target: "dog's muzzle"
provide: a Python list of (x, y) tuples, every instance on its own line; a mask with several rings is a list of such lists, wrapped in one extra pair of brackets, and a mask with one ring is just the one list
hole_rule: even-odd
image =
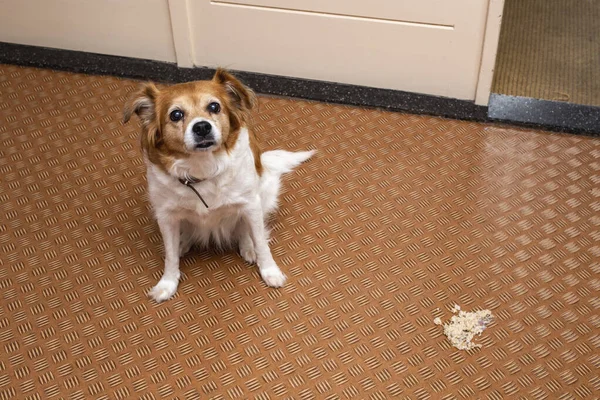
[(200, 149), (206, 149), (216, 144), (216, 142), (213, 132), (212, 134), (213, 129), (211, 123), (207, 121), (200, 121), (195, 123), (192, 127), (192, 131), (194, 139), (195, 148)]

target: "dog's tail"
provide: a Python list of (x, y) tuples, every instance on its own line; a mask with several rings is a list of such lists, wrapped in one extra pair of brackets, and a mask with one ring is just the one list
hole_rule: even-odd
[(267, 151), (261, 155), (261, 162), (264, 169), (261, 179), (261, 198), (263, 206), (263, 212), (266, 217), (277, 208), (280, 185), (280, 178), (282, 174), (290, 172), (296, 167), (310, 158), (314, 155), (315, 151), (292, 152), (281, 150)]
[(281, 174), (291, 172), (296, 167), (313, 156), (315, 152), (314, 150), (310, 151), (292, 152), (281, 150), (267, 151), (261, 155), (261, 162), (267, 173), (275, 173), (281, 175)]

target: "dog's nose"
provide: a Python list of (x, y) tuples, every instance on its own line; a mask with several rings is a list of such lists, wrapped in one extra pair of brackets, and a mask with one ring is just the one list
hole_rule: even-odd
[(192, 127), (192, 131), (195, 135), (202, 136), (206, 136), (210, 133), (212, 128), (211, 124), (207, 121), (202, 121), (195, 123)]

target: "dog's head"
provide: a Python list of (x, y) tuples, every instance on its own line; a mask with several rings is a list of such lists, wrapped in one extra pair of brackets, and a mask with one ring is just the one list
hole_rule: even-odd
[[(191, 82), (174, 85), (159, 89), (152, 83), (143, 84), (126, 106), (124, 112), (124, 122), (128, 121), (133, 113), (137, 114), (143, 124), (142, 147), (151, 161), (158, 164), (164, 164), (169, 159), (173, 160), (204, 152), (214, 152), (233, 147), (239, 133), (240, 128), (247, 124), (256, 100), (254, 92), (245, 86), (227, 71), (218, 68), (212, 80)], [(167, 164), (162, 166), (168, 168)]]

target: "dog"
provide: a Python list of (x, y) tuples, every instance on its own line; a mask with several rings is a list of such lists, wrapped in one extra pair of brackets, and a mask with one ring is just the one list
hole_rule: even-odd
[(147, 167), (148, 195), (163, 239), (165, 254), (164, 272), (160, 280), (147, 294), (158, 303), (167, 300), (176, 293), (180, 277), (179, 260), (195, 244), (224, 248), (237, 246), (243, 259), (249, 263), (257, 265), (262, 278), (269, 287), (282, 287), (287, 279), (275, 261), (269, 247), (269, 234), (266, 226), (267, 218), (277, 209), (281, 175), (290, 172), (313, 155), (314, 151), (291, 152), (282, 150), (261, 152), (257, 138), (251, 127), (252, 112), (257, 102), (254, 92), (224, 69), (217, 69), (212, 79), (178, 84), (161, 88), (150, 82), (142, 84), (125, 107), (123, 115), (124, 124), (136, 113), (142, 123), (141, 142), (143, 157)]

